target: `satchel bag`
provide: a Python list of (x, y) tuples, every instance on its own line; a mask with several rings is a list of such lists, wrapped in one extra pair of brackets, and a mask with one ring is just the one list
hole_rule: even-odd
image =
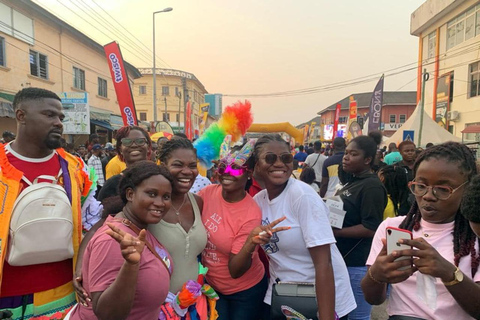
[(318, 320), (317, 315), (318, 308), (316, 298), (315, 287), (313, 283), (283, 282), (279, 282), (274, 284), (272, 290), (271, 315), (271, 320), (285, 320), (285, 316), (282, 312), (281, 307), (286, 306), (291, 307), (309, 319)]

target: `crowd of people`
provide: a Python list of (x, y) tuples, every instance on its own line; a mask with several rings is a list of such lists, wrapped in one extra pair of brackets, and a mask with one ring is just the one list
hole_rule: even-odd
[[(156, 141), (140, 126), (125, 126), (117, 131), (114, 143), (101, 144), (98, 135), (92, 134), (86, 144), (76, 147), (62, 139), (64, 113), (59, 96), (45, 89), (27, 88), (18, 92), (13, 102), (17, 123), (17, 133), (4, 132), (0, 146), (0, 188), (3, 200), (0, 210), (0, 319), (182, 319), (257, 320), (280, 319), (275, 300), (281, 283), (313, 284), (316, 319), (370, 319), (372, 306), (386, 302), (390, 320), (444, 319), (480, 319), (480, 291), (479, 254), (480, 216), (478, 209), (480, 182), (474, 153), (462, 143), (446, 142), (420, 150), (411, 140), (389, 145), (388, 150), (380, 148), (382, 135), (376, 132), (347, 141), (339, 136), (325, 147), (319, 140), (294, 150), (279, 134), (270, 134), (235, 145), (217, 161), (208, 175), (200, 175), (195, 145), (182, 134)], [(400, 229), (413, 237), (398, 240), (396, 249), (386, 248), (390, 229)], [(331, 226), (329, 203), (340, 204), (343, 220), (340, 225)], [(302, 303), (290, 307), (301, 310)]]

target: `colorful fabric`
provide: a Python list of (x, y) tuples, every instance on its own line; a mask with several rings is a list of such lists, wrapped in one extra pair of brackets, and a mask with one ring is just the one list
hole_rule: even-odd
[[(9, 297), (29, 294), (35, 292), (41, 292), (64, 284), (72, 280), (72, 259), (51, 263), (31, 265), (27, 266), (11, 266), (5, 261), (3, 268), (3, 280), (1, 284), (0, 297)], [(14, 167), (23, 173), (24, 178), (32, 182), (40, 175), (46, 175), (55, 177), (59, 175), (60, 167), (59, 157), (57, 153), (53, 152), (49, 155), (43, 158), (28, 158), (21, 155), (14, 151), (8, 143), (5, 150), (8, 162)], [(22, 178), (20, 190), (22, 190), (29, 186)], [(40, 179), (38, 182), (51, 182), (50, 180)], [(63, 179), (59, 179), (59, 185), (63, 185)]]
[(219, 158), (222, 144), (227, 135), (232, 135), (232, 142), (238, 141), (246, 132), (253, 122), (253, 117), (251, 111), (251, 103), (246, 100), (245, 103), (237, 102), (230, 106), (227, 106), (221, 116), (218, 122), (211, 125), (198, 140), (193, 143), (197, 151), (197, 156), (202, 166), (206, 168), (212, 168), (212, 161)]
[(0, 309), (7, 309), (13, 313), (11, 320), (21, 320), (23, 315), (24, 319), (34, 319), (38, 320), (47, 319), (62, 319), (76, 303), (76, 299), (73, 290), (72, 281), (59, 287), (42, 292), (23, 296), (9, 297), (8, 300), (2, 299), (2, 303), (0, 305)]
[[(10, 164), (5, 153), (5, 147), (3, 144), (0, 148), (0, 209), (0, 280), (3, 275), (3, 269), (8, 243), (10, 221), (13, 205), (20, 192), (21, 183), (20, 183), (23, 173)], [(62, 149), (55, 150), (59, 154), (60, 165), (63, 171), (61, 179), (68, 196), (71, 201), (74, 227), (72, 238), (75, 255), (74, 256), (72, 270), (75, 263), (82, 232), (81, 217), (81, 196), (84, 191), (88, 191), (90, 184), (88, 177), (84, 174), (82, 165), (74, 156), (67, 153)]]

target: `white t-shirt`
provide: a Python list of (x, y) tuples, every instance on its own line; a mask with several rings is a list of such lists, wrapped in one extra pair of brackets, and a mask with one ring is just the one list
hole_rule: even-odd
[(321, 154), (315, 153), (309, 155), (308, 156), (305, 161), (306, 165), (307, 164), (315, 170), (316, 180), (316, 181), (321, 182), (322, 178), (322, 172), (323, 164), (327, 157)]
[(277, 278), (286, 282), (302, 282), (315, 283), (315, 269), (308, 248), (330, 244), (332, 264), (335, 278), (336, 311), (340, 318), (355, 309), (356, 305), (350, 284), (349, 277), (345, 263), (335, 244), (335, 239), (329, 221), (327, 208), (321, 199), (310, 186), (300, 181), (290, 178), (284, 191), (277, 197), (271, 201), (268, 198), (267, 190), (263, 190), (256, 195), (254, 199), (262, 210), (262, 224), (266, 225), (283, 216), (288, 218), (276, 226), (290, 226), (291, 229), (274, 234), (269, 244), (263, 246), (270, 259), (270, 270), (271, 278), (264, 302), (270, 305), (273, 284)]

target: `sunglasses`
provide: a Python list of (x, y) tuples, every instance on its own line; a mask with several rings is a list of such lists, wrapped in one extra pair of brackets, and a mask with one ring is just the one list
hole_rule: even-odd
[(121, 139), (122, 146), (128, 147), (132, 146), (134, 143), (138, 146), (144, 146), (147, 142), (148, 141), (144, 138), (131, 139), (129, 138), (125, 138)]
[(433, 186), (428, 186), (422, 183), (413, 181), (409, 183), (410, 190), (414, 195), (419, 197), (423, 196), (427, 193), (430, 188), (434, 196), (439, 200), (446, 200), (451, 197), (451, 195), (455, 192), (460, 188), (469, 182), (468, 180), (461, 185), (454, 189), (448, 186), (443, 186), (439, 185)]
[(292, 163), (294, 158), (292, 154), (288, 153), (286, 153), (279, 155), (273, 153), (269, 153), (263, 158), (267, 164), (274, 165), (272, 164), (276, 163), (278, 158), (285, 164), (287, 164)]
[(218, 174), (222, 175), (226, 174), (230, 174), (232, 176), (240, 176), (244, 174), (244, 173), (248, 171), (248, 168), (246, 167), (237, 167), (239, 166), (232, 167), (232, 165), (227, 165), (224, 163), (220, 163), (217, 170)]

